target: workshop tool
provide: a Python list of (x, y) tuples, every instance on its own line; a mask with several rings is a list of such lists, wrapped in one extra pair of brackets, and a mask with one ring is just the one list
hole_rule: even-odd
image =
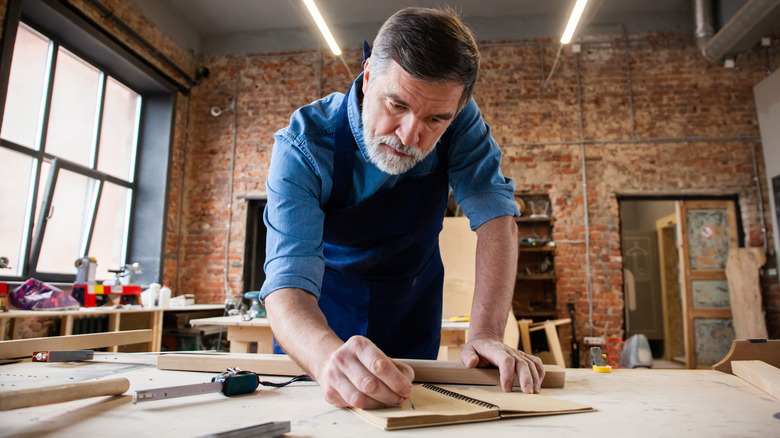
[(129, 390), (130, 384), (128, 378), (113, 378), (110, 379), (80, 382), (44, 387), (0, 392), (0, 411), (64, 402), (93, 397), (120, 395)]
[(197, 395), (221, 392), (226, 396), (230, 396), (253, 393), (259, 386), (283, 387), (297, 381), (312, 381), (308, 375), (298, 375), (287, 381), (279, 383), (260, 380), (258, 375), (250, 371), (245, 371), (238, 368), (229, 368), (226, 372), (212, 378), (211, 382), (195, 384), (151, 389), (136, 391), (133, 397), (133, 403), (183, 397)]
[(251, 300), (251, 306), (247, 314), (251, 318), (266, 318), (266, 311), (260, 302), (260, 292), (256, 291), (252, 291), (244, 293), (244, 298)]
[(77, 271), (75, 283), (94, 284), (95, 282), (97, 260), (92, 257), (83, 257), (75, 260), (74, 265), (77, 269)]
[(605, 361), (606, 355), (603, 354), (600, 347), (591, 347), (590, 350), (591, 366), (592, 364), (593, 371), (600, 373), (611, 373), (612, 367), (606, 364)]
[(64, 362), (79, 361), (92, 360), (94, 357), (94, 350), (69, 350), (67, 351), (36, 351), (32, 353), (32, 362)]
[(291, 431), (290, 425), (290, 421), (277, 421), (275, 422), (270, 422), (229, 431), (212, 434), (201, 437), (202, 438), (268, 438), (280, 436)]

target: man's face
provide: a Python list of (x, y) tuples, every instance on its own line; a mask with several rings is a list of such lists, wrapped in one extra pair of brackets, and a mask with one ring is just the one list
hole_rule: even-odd
[(383, 171), (389, 174), (397, 175), (408, 171), (425, 158), (433, 149), (438, 140), (455, 117), (464, 87), (454, 81), (434, 83), (413, 78), (392, 60), (386, 71), (380, 74), (370, 74), (370, 57), (365, 66), (362, 111), (364, 137), (370, 161)]

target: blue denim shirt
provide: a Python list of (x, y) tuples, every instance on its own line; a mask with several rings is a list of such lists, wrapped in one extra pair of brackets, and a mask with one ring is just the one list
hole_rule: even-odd
[[(319, 297), (324, 268), (322, 236), (325, 213), (324, 208), (332, 191), (334, 137), (336, 116), (345, 94), (334, 93), (299, 109), (292, 115), (289, 126), (277, 132), (266, 186), (268, 201), (264, 214), (267, 236), (265, 271), (266, 278), (260, 294), (262, 300), (275, 290), (288, 287), (303, 289)], [(514, 181), (504, 177), (500, 169), (501, 153), (475, 102), (472, 98), (452, 122), (454, 133), (448, 152), (449, 166), (449, 180), (455, 199), (469, 219), (471, 228), (475, 229), (490, 219), (506, 215), (519, 216), (514, 199)], [(361, 90), (362, 74), (347, 94), (349, 123), (359, 149), (354, 158), (353, 185), (347, 204), (354, 205), (378, 192), (431, 172), (438, 166), (437, 153), (431, 153), (411, 170), (401, 175), (388, 175), (369, 161), (363, 137), (363, 127), (356, 90)]]

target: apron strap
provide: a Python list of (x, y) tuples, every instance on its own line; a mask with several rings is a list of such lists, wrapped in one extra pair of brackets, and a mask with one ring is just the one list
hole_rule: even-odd
[(345, 95), (337, 115), (334, 151), (334, 168), (332, 192), (327, 204), (331, 208), (339, 209), (347, 207), (348, 196), (352, 186), (351, 181), (353, 170), (354, 156), (357, 146), (349, 126), (349, 121), (347, 112), (348, 102), (352, 85)]

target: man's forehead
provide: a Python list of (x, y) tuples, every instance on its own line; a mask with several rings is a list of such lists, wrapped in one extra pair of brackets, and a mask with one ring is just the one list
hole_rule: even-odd
[(398, 100), (410, 105), (415, 104), (422, 104), (435, 107), (440, 111), (456, 113), (458, 104), (464, 90), (464, 86), (456, 81), (452, 80), (446, 81), (431, 81), (415, 78), (395, 62), (391, 62), (386, 71), (380, 74), (382, 77), (380, 91), (384, 96), (394, 100)]

